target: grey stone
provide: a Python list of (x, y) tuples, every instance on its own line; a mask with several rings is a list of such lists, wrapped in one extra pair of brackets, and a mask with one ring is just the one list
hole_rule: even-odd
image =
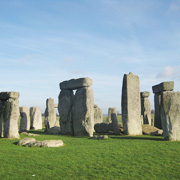
[(174, 81), (170, 81), (166, 82), (163, 82), (159, 84), (152, 87), (153, 93), (159, 93), (163, 91), (173, 91), (174, 89)]
[(108, 139), (108, 136), (106, 135), (95, 135), (91, 138), (93, 139), (100, 140), (104, 140)]
[(4, 137), (7, 138), (19, 138), (18, 128), (19, 112), (19, 103), (18, 99), (10, 98), (9, 97), (8, 101), (5, 102), (4, 119)]
[(124, 133), (128, 135), (138, 135), (142, 134), (141, 115), (141, 111), (140, 92), (139, 77), (130, 73), (129, 74), (125, 74), (123, 79), (122, 98), (122, 119), (123, 123)]
[(68, 135), (72, 135), (74, 134), (73, 129), (72, 114), (71, 116), (72, 112), (71, 112), (74, 96), (73, 91), (69, 90), (61, 90), (60, 95), (59, 93), (59, 98), (58, 98), (59, 100), (58, 109), (60, 116), (60, 128), (61, 134)]
[(0, 100), (8, 100), (10, 98), (14, 99), (18, 99), (20, 94), (18, 93), (20, 92), (1, 92), (0, 95)]
[(28, 143), (32, 143), (36, 142), (36, 139), (32, 138), (25, 138), (20, 140), (19, 140), (17, 144), (18, 145), (24, 146), (28, 144)]
[(103, 117), (102, 110), (96, 105), (94, 105), (94, 124), (103, 122)]
[(162, 130), (155, 127), (151, 126), (147, 124), (143, 124), (145, 125), (142, 125), (142, 131), (144, 135), (160, 136), (162, 136), (163, 132)]
[(47, 129), (46, 133), (49, 134), (60, 134), (60, 127), (56, 126), (53, 127), (48, 129)]
[(45, 117), (45, 121), (44, 119), (46, 129), (51, 128), (55, 126), (56, 118), (56, 112), (54, 106), (54, 99), (50, 98), (46, 100), (46, 104)]
[(30, 128), (30, 118), (29, 111), (28, 107), (24, 107), (26, 106), (18, 108), (20, 109), (20, 132), (23, 131), (28, 131)]
[(150, 100), (149, 102), (148, 96), (147, 96), (143, 94), (147, 94), (147, 90), (146, 92), (141, 92), (141, 114), (143, 119), (143, 123), (141, 124), (147, 124), (151, 125), (151, 111)]
[(4, 135), (4, 115), (5, 105), (5, 101), (1, 101), (0, 99), (0, 137), (3, 137)]
[(30, 128), (32, 129), (39, 130), (37, 129), (42, 129), (42, 116), (40, 107), (31, 107), (30, 110), (30, 116), (31, 122), (30, 120), (31, 123)]
[(161, 118), (163, 131), (163, 135), (165, 139), (165, 140), (174, 141), (180, 141), (180, 92), (174, 92), (166, 91), (168, 92), (163, 92), (161, 96)]
[(161, 116), (160, 112), (161, 110), (161, 94), (160, 93), (156, 93), (154, 96), (154, 104), (155, 108), (154, 121), (154, 126), (160, 129), (162, 129)]
[(44, 140), (42, 141), (38, 141), (30, 143), (28, 143), (26, 144), (30, 147), (60, 147), (64, 145), (62, 140)]
[(117, 117), (118, 116), (114, 113), (112, 113), (111, 116), (113, 126), (113, 130), (114, 134), (119, 135), (120, 133), (118, 122)]
[(109, 126), (108, 125), (110, 124), (106, 123), (98, 123), (94, 125), (94, 129), (96, 133), (108, 133), (109, 131)]
[(142, 92), (141, 93), (141, 98), (148, 98), (150, 96), (150, 92), (146, 91)]
[(113, 113), (115, 113), (117, 116), (117, 108), (113, 107), (115, 108), (109, 108), (108, 111), (108, 115), (107, 122), (110, 123), (112, 122), (111, 115)]
[(64, 81), (60, 83), (60, 89), (63, 90), (73, 90), (85, 87), (89, 87), (93, 84), (93, 80), (89, 78), (80, 78), (78, 79), (72, 79), (68, 81)]
[(85, 88), (82, 88), (77, 90), (74, 98), (72, 109), (72, 114), (74, 131), (74, 135), (77, 136), (83, 136), (88, 135), (86, 136), (91, 136), (93, 135), (94, 127), (94, 99), (93, 90), (89, 87)]

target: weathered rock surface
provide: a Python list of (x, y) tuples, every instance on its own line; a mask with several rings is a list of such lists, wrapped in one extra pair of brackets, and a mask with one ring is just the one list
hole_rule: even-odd
[(143, 124), (145, 125), (142, 125), (142, 131), (144, 135), (160, 136), (162, 136), (163, 132), (162, 130), (155, 127), (151, 126), (147, 124)]
[(154, 126), (160, 129), (162, 129), (161, 116), (161, 93), (156, 93), (154, 96), (154, 103), (155, 109), (154, 122)]
[(58, 100), (59, 98), (59, 104), (58, 109), (60, 116), (60, 126), (61, 134), (68, 135), (74, 135), (73, 127), (72, 116), (72, 112), (71, 112), (74, 96), (73, 91), (69, 90), (61, 90), (60, 94)]
[(143, 117), (142, 116), (143, 120), (143, 124), (147, 124), (151, 125), (151, 109), (150, 102), (148, 98), (150, 94), (149, 92), (145, 91), (146, 92), (141, 92), (141, 114)]
[(4, 137), (7, 138), (19, 138), (18, 127), (19, 111), (19, 103), (18, 99), (10, 98), (9, 97), (8, 101), (5, 102), (4, 119)]
[(48, 129), (47, 129), (46, 133), (49, 134), (60, 134), (60, 127), (56, 126), (53, 127)]
[(0, 137), (3, 137), (4, 135), (4, 115), (3, 115), (5, 108), (5, 102), (0, 100)]
[(113, 130), (114, 134), (119, 135), (120, 133), (118, 122), (117, 117), (118, 116), (114, 113), (112, 113), (111, 116), (113, 126)]
[(80, 78), (78, 79), (72, 79), (68, 81), (64, 81), (60, 83), (60, 89), (63, 90), (73, 90), (86, 87), (90, 87), (93, 83), (93, 80), (89, 78)]
[(20, 131), (19, 129), (20, 133), (22, 131), (28, 131), (30, 128), (30, 118), (29, 111), (28, 107), (24, 107), (26, 106), (22, 107), (19, 108), (20, 112)]
[(140, 92), (139, 77), (130, 73), (129, 74), (125, 74), (123, 79), (122, 98), (122, 117), (124, 132), (127, 135), (138, 135), (142, 134), (141, 115), (141, 111)]
[(42, 116), (40, 107), (31, 107), (30, 110), (30, 114), (31, 124), (30, 128), (32, 129), (39, 130), (37, 129), (42, 129)]
[(91, 138), (93, 139), (100, 140), (104, 140), (108, 139), (108, 136), (106, 135), (95, 135)]
[(163, 82), (159, 84), (152, 87), (153, 91), (153, 93), (159, 93), (163, 91), (173, 91), (174, 89), (174, 82), (173, 81), (169, 81), (167, 82)]
[(111, 115), (113, 113), (115, 113), (117, 116), (117, 108), (113, 107), (115, 108), (108, 108), (108, 115), (107, 122), (110, 123), (112, 122)]
[(28, 143), (32, 143), (36, 142), (36, 139), (32, 138), (26, 138), (19, 140), (20, 141), (16, 144), (19, 145), (24, 146), (28, 144)]
[(163, 135), (165, 139), (165, 140), (174, 141), (180, 141), (180, 92), (174, 92), (166, 91), (168, 92), (163, 92), (161, 96), (161, 118), (163, 131)]
[(103, 122), (103, 118), (102, 111), (97, 105), (94, 105), (94, 124)]
[(94, 129), (96, 133), (108, 133), (109, 131), (109, 126), (108, 125), (110, 124), (106, 123), (98, 123), (94, 125)]
[(8, 100), (10, 98), (14, 99), (18, 99), (20, 94), (18, 93), (20, 92), (1, 92), (0, 95), (0, 100)]
[(82, 88), (77, 90), (74, 98), (72, 109), (72, 115), (74, 131), (74, 135), (77, 136), (91, 136), (93, 135), (94, 127), (94, 99), (93, 90), (89, 87), (85, 88)]
[(51, 128), (55, 126), (56, 118), (56, 112), (54, 106), (54, 99), (50, 98), (46, 100), (46, 104), (45, 117), (45, 123), (46, 129)]

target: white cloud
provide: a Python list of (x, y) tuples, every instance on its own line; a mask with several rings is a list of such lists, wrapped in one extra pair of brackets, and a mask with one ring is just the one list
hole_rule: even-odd
[(157, 76), (157, 78), (168, 78), (177, 77), (175, 76), (180, 75), (179, 71), (178, 71), (177, 67), (168, 66), (164, 68)]

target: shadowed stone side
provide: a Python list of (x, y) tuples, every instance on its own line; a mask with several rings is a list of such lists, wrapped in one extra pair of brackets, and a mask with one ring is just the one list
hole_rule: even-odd
[(149, 92), (145, 91), (146, 92), (141, 92), (141, 114), (143, 117), (143, 124), (147, 124), (151, 125), (151, 111), (150, 102), (148, 98), (150, 94)]
[(110, 123), (112, 122), (111, 115), (112, 113), (113, 115), (113, 113), (117, 115), (117, 108), (113, 107), (115, 108), (108, 108), (108, 115), (107, 122)]
[(66, 135), (72, 135), (74, 134), (73, 129), (73, 125), (71, 113), (73, 112), (71, 112), (74, 96), (73, 91), (71, 90), (61, 90), (61, 91), (58, 98), (59, 100), (58, 110), (60, 115), (60, 133)]
[(168, 92), (163, 92), (161, 95), (161, 118), (163, 131), (163, 135), (166, 140), (173, 141), (180, 141), (180, 92), (174, 92), (166, 91)]
[(142, 134), (141, 115), (141, 107), (140, 96), (139, 77), (135, 75), (134, 75), (131, 73), (127, 74), (125, 74), (123, 79), (122, 98), (122, 117), (124, 132), (127, 135), (138, 135)]
[(18, 108), (20, 109), (20, 132), (23, 131), (28, 131), (30, 128), (30, 118), (29, 111), (28, 107), (24, 107), (26, 106)]
[(74, 131), (74, 135), (77, 136), (91, 136), (93, 135), (94, 127), (94, 99), (93, 90), (90, 88), (82, 88), (77, 90), (74, 98), (72, 110), (72, 114)]
[(4, 113), (3, 115), (5, 108), (5, 101), (1, 101), (0, 99), (0, 137), (3, 137), (4, 135)]
[(119, 135), (120, 133), (118, 122), (117, 118), (117, 114), (113, 113), (112, 112), (111, 116), (113, 127), (114, 134)]
[(94, 105), (94, 124), (103, 122), (103, 118), (102, 111), (97, 105)]
[(30, 115), (31, 123), (30, 121), (31, 125), (30, 128), (32, 129), (39, 130), (37, 129), (42, 129), (42, 116), (40, 107), (31, 107), (30, 110)]

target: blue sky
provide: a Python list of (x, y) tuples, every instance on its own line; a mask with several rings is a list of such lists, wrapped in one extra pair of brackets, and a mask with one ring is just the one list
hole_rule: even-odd
[(73, 78), (88, 77), (94, 80), (93, 86), (95, 102), (103, 111), (103, 113), (107, 113), (109, 107), (117, 107), (118, 111), (121, 111), (121, 92), (123, 75), (132, 72), (139, 76), (141, 91), (150, 91), (150, 97), (151, 107), (153, 108), (153, 99), (152, 86), (165, 81), (169, 81), (173, 80), (175, 83), (175, 91), (179, 91), (180, 87), (180, 0), (150, 0), (152, 1), (138, 0), (67, 0), (0, 0), (0, 83), (1, 91), (16, 91), (20, 92), (20, 96), (19, 100), (20, 106), (40, 106), (43, 112), (45, 108), (46, 99), (50, 97), (55, 99), (56, 104), (58, 102), (59, 88), (59, 83)]

